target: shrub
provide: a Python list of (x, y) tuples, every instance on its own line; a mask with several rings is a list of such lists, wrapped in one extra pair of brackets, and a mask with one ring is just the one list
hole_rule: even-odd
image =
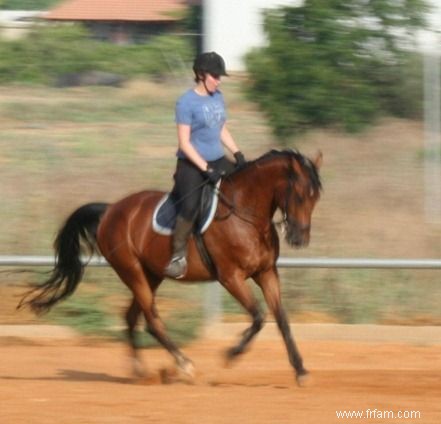
[(380, 114), (390, 114), (409, 117), (419, 115), (421, 108), (421, 85), (421, 68), (417, 67), (419, 59), (409, 48), (415, 30), (424, 26), (423, 15), (425, 0), (406, 0), (406, 8), (392, 0), (380, 0), (376, 2), (362, 2), (358, 0), (305, 0), (303, 7), (287, 7), (268, 11), (265, 15), (265, 28), (269, 41), (267, 46), (250, 52), (246, 59), (250, 80), (248, 91), (252, 99), (258, 102), (268, 118), (275, 135), (285, 142), (291, 137), (309, 128), (333, 125), (340, 126), (349, 131), (355, 131), (370, 123)]
[(29, 36), (22, 40), (6, 41), (0, 42), (0, 83), (8, 83), (15, 82), (24, 83), (53, 84), (60, 76), (70, 73), (78, 73), (90, 71), (97, 71), (110, 72), (128, 77), (139, 75), (164, 76), (172, 71), (169, 66), (170, 57), (179, 57), (186, 62), (193, 54), (190, 44), (184, 39), (170, 35), (163, 35), (155, 37), (145, 44), (121, 46), (91, 39), (89, 32), (81, 26), (73, 25), (61, 25), (59, 26), (36, 27)]

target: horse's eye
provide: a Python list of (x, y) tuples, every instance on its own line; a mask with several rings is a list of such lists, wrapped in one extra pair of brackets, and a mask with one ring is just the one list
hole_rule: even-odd
[(300, 205), (301, 204), (304, 202), (304, 197), (300, 195), (297, 192), (295, 198), (296, 203)]

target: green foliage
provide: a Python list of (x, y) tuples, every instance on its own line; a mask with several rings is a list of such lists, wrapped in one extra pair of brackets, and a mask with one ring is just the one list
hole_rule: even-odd
[[(125, 340), (127, 336), (124, 316), (131, 299), (130, 293), (117, 277), (109, 269), (93, 270), (88, 267), (84, 280), (75, 294), (52, 309), (47, 316), (49, 321), (74, 328), (80, 333), (86, 335)], [(179, 344), (185, 344), (196, 338), (203, 323), (203, 316), (199, 298), (201, 297), (201, 286), (184, 286), (171, 283), (168, 287), (160, 286), (160, 292), (156, 298), (156, 304), (163, 319), (168, 333), (172, 340)], [(158, 346), (158, 341), (147, 332), (145, 320), (141, 315), (136, 336), (139, 347), (149, 347)], [(176, 309), (163, 311), (163, 306), (170, 302), (175, 302), (174, 298), (179, 305)]]
[(179, 55), (183, 60), (187, 60), (192, 54), (192, 50), (184, 39), (166, 35), (155, 37), (147, 44), (120, 46), (91, 39), (90, 34), (83, 27), (74, 25), (70, 26), (60, 26), (38, 27), (24, 40), (6, 41), (0, 42), (0, 83), (9, 83), (13, 82), (47, 84), (53, 83), (59, 77), (64, 74), (90, 71), (102, 71), (114, 73), (122, 76), (131, 77), (138, 75), (163, 76), (171, 71), (167, 61), (167, 57)]
[(304, 313), (328, 318), (330, 320), (348, 324), (357, 323), (384, 323), (388, 322), (413, 323), (431, 316), (432, 323), (440, 319), (439, 307), (440, 297), (439, 291), (435, 286), (437, 282), (433, 278), (433, 273), (420, 270), (405, 270), (391, 269), (387, 270), (359, 269), (282, 269), (283, 293), (284, 304), (287, 310), (296, 313), (300, 316)]
[(114, 323), (114, 319), (109, 315), (100, 301), (100, 297), (96, 295), (88, 296), (74, 296), (73, 297), (52, 310), (49, 316), (51, 320), (60, 324), (72, 327), (84, 334), (97, 335), (103, 335), (110, 336), (111, 332), (109, 329)]
[[(195, 310), (193, 311), (185, 311), (177, 312), (165, 320), (165, 325), (169, 338), (179, 345), (184, 345), (196, 339), (203, 324), (203, 318), (199, 310)], [(136, 342), (139, 347), (143, 348), (158, 347), (158, 341), (149, 334), (146, 328), (144, 331), (136, 330)], [(125, 340), (127, 336), (125, 330), (122, 333), (114, 334), (114, 337), (118, 337)], [(180, 290), (185, 290), (185, 287), (181, 287)]]
[[(125, 329), (121, 332), (118, 328), (119, 324), (125, 326), (120, 317), (119, 311), (110, 308), (106, 303), (105, 297), (102, 293), (96, 294), (78, 294), (60, 304), (51, 311), (48, 317), (50, 321), (63, 325), (72, 327), (83, 334), (111, 338), (126, 338), (126, 333)], [(177, 343), (184, 344), (196, 338), (199, 330), (202, 324), (202, 317), (199, 310), (180, 310), (168, 317), (165, 322), (169, 336)], [(157, 346), (158, 342), (146, 331), (137, 333), (138, 342), (140, 346), (145, 347)], [(181, 291), (186, 289), (181, 287)]]
[(419, 70), (415, 65), (418, 59), (410, 51), (415, 30), (424, 26), (423, 14), (426, 9), (424, 0), (407, 0), (400, 2), (393, 0), (380, 0), (368, 2), (360, 0), (306, 0), (303, 7), (288, 7), (265, 12), (265, 28), (269, 41), (269, 45), (248, 54), (246, 60), (251, 79), (248, 92), (267, 114), (274, 132), (282, 141), (314, 126), (340, 125), (349, 131), (356, 131), (384, 112), (401, 116), (411, 116), (417, 114), (420, 107), (415, 103), (420, 87), (413, 83), (415, 77), (420, 79)]
[(60, 0), (0, 0), (0, 8), (8, 10), (44, 10), (48, 9), (56, 4), (60, 2)]

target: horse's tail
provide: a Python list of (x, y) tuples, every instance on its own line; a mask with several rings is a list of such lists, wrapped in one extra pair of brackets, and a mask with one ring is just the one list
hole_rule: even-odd
[(48, 280), (34, 288), (26, 294), (19, 304), (17, 308), (21, 308), (22, 306), (29, 305), (34, 312), (41, 313), (48, 311), (52, 306), (71, 295), (76, 289), (82, 278), (85, 266), (81, 258), (83, 252), (86, 251), (91, 255), (98, 252), (96, 240), (96, 235), (99, 222), (108, 205), (104, 203), (90, 203), (79, 208), (71, 214), (59, 231), (55, 240), (54, 245), (56, 259), (56, 263)]

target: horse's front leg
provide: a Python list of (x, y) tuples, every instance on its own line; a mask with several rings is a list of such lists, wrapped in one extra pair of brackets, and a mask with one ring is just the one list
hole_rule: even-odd
[(251, 326), (244, 331), (241, 338), (238, 343), (229, 349), (226, 354), (227, 361), (230, 361), (234, 359), (239, 355), (245, 352), (250, 343), (255, 336), (262, 328), (264, 324), (264, 316), (257, 301), (254, 296), (252, 290), (246, 282), (243, 277), (237, 276), (233, 277), (226, 279), (220, 278), (221, 283), (238, 302), (245, 308), (252, 318)]
[(298, 384), (301, 385), (304, 381), (308, 373), (303, 365), (303, 361), (291, 332), (290, 326), (281, 302), (280, 283), (277, 271), (274, 265), (274, 268), (258, 275), (255, 278), (256, 283), (261, 287), (266, 303), (273, 314), (276, 320), (279, 329), (283, 337), (288, 354), (289, 360), (296, 372), (296, 376)]

